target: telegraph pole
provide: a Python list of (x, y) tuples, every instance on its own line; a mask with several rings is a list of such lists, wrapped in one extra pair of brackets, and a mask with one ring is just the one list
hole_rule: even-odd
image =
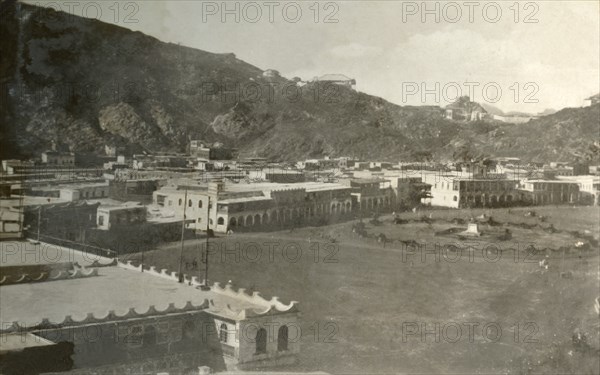
[(40, 240), (40, 234), (41, 216), (41, 211), (42, 207), (41, 204), (38, 208), (37, 233), (37, 240), (38, 244)]
[(207, 213), (207, 221), (206, 240), (205, 261), (205, 265), (204, 286), (208, 288), (208, 279), (209, 257), (209, 237), (210, 239), (209, 233), (210, 213), (211, 203), (210, 196), (208, 196)]
[(184, 199), (183, 205), (184, 204), (183, 218), (181, 232), (181, 247), (179, 261), (178, 273), (179, 277), (179, 283), (183, 283), (184, 279), (182, 271), (183, 252), (184, 248), (185, 225), (186, 219), (186, 208), (188, 203), (187, 202), (187, 195), (188, 191), (186, 186), (185, 192)]

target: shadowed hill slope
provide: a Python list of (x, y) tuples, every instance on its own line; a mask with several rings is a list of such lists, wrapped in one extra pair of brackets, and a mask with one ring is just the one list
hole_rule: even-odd
[(262, 156), (285, 160), (332, 155), (385, 160), (416, 159), (425, 157), (450, 158), (458, 147), (469, 146), (477, 154), (522, 156), (528, 159), (574, 159), (582, 157), (598, 137), (600, 107), (565, 110), (526, 124), (515, 125), (492, 122), (460, 123), (443, 119), (442, 110), (436, 107), (404, 107), (337, 85), (310, 83), (302, 87), (283, 77), (263, 75), (263, 70), (239, 60), (232, 54), (216, 54), (164, 42), (138, 32), (92, 20), (33, 6), (3, 1), (0, 52), (3, 57), (0, 68), (3, 96), (0, 118), (0, 158), (36, 156), (54, 140), (63, 148), (78, 152), (101, 152), (106, 144), (127, 146), (132, 151), (184, 151), (190, 139), (201, 139), (239, 148), (243, 156)]

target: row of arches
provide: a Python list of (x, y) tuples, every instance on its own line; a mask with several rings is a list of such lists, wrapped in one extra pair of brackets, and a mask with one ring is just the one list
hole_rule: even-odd
[[(261, 328), (257, 330), (255, 338), (255, 354), (265, 354), (267, 351), (267, 332), (265, 328)], [(287, 326), (283, 325), (278, 329), (277, 338), (277, 351), (279, 352), (288, 350), (288, 342), (289, 330)]]
[[(257, 330), (255, 338), (255, 354), (265, 354), (267, 351), (267, 332), (265, 328), (261, 328)], [(288, 351), (289, 335), (289, 330), (287, 326), (283, 325), (278, 329), (277, 334), (277, 351)], [(227, 324), (222, 323), (219, 328), (219, 339), (221, 343), (227, 344), (229, 340), (229, 332)]]
[(374, 198), (366, 198), (361, 200), (359, 208), (363, 210), (369, 210), (376, 209), (380, 207), (390, 206), (391, 205), (391, 201), (390, 197), (382, 197), (378, 198), (372, 197)]
[[(250, 227), (270, 224), (292, 222), (326, 214), (346, 214), (352, 212), (352, 206), (350, 201), (345, 202), (339, 202), (328, 205), (322, 204), (304, 208), (286, 209), (276, 209), (262, 213), (234, 216), (230, 217), (227, 224), (231, 227)], [(225, 218), (220, 215), (217, 219), (217, 225), (225, 225)]]
[(468, 194), (461, 198), (461, 203), (464, 204), (474, 206), (491, 206), (489, 207), (507, 205), (514, 203), (514, 199), (513, 195), (495, 195), (475, 194)]

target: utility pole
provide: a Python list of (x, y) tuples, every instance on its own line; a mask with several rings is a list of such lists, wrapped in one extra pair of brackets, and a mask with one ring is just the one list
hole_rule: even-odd
[(183, 204), (184, 204), (183, 218), (181, 232), (181, 247), (179, 261), (178, 273), (179, 277), (179, 283), (183, 283), (184, 279), (182, 271), (183, 252), (184, 248), (185, 225), (186, 219), (186, 208), (188, 203), (187, 200), (187, 195), (188, 191), (186, 186), (185, 192)]
[(208, 279), (209, 257), (209, 237), (210, 239), (209, 232), (210, 215), (211, 201), (210, 196), (208, 196), (207, 213), (207, 221), (206, 240), (205, 261), (205, 267), (204, 284), (205, 288), (208, 287)]
[(41, 216), (41, 210), (42, 206), (40, 205), (38, 208), (38, 212), (37, 229), (37, 241), (39, 244), (40, 238), (40, 234)]

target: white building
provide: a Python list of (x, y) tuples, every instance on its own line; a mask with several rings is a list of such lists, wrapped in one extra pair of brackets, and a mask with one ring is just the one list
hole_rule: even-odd
[(72, 185), (66, 186), (60, 189), (60, 199), (67, 201), (74, 201), (86, 199), (90, 199), (109, 198), (109, 184), (105, 182), (105, 183), (82, 184), (76, 185)]
[(147, 214), (146, 207), (137, 202), (128, 202), (121, 205), (109, 206), (99, 206), (97, 210), (97, 228), (103, 230), (109, 230), (114, 226), (125, 225), (140, 224), (146, 222), (146, 218)]

